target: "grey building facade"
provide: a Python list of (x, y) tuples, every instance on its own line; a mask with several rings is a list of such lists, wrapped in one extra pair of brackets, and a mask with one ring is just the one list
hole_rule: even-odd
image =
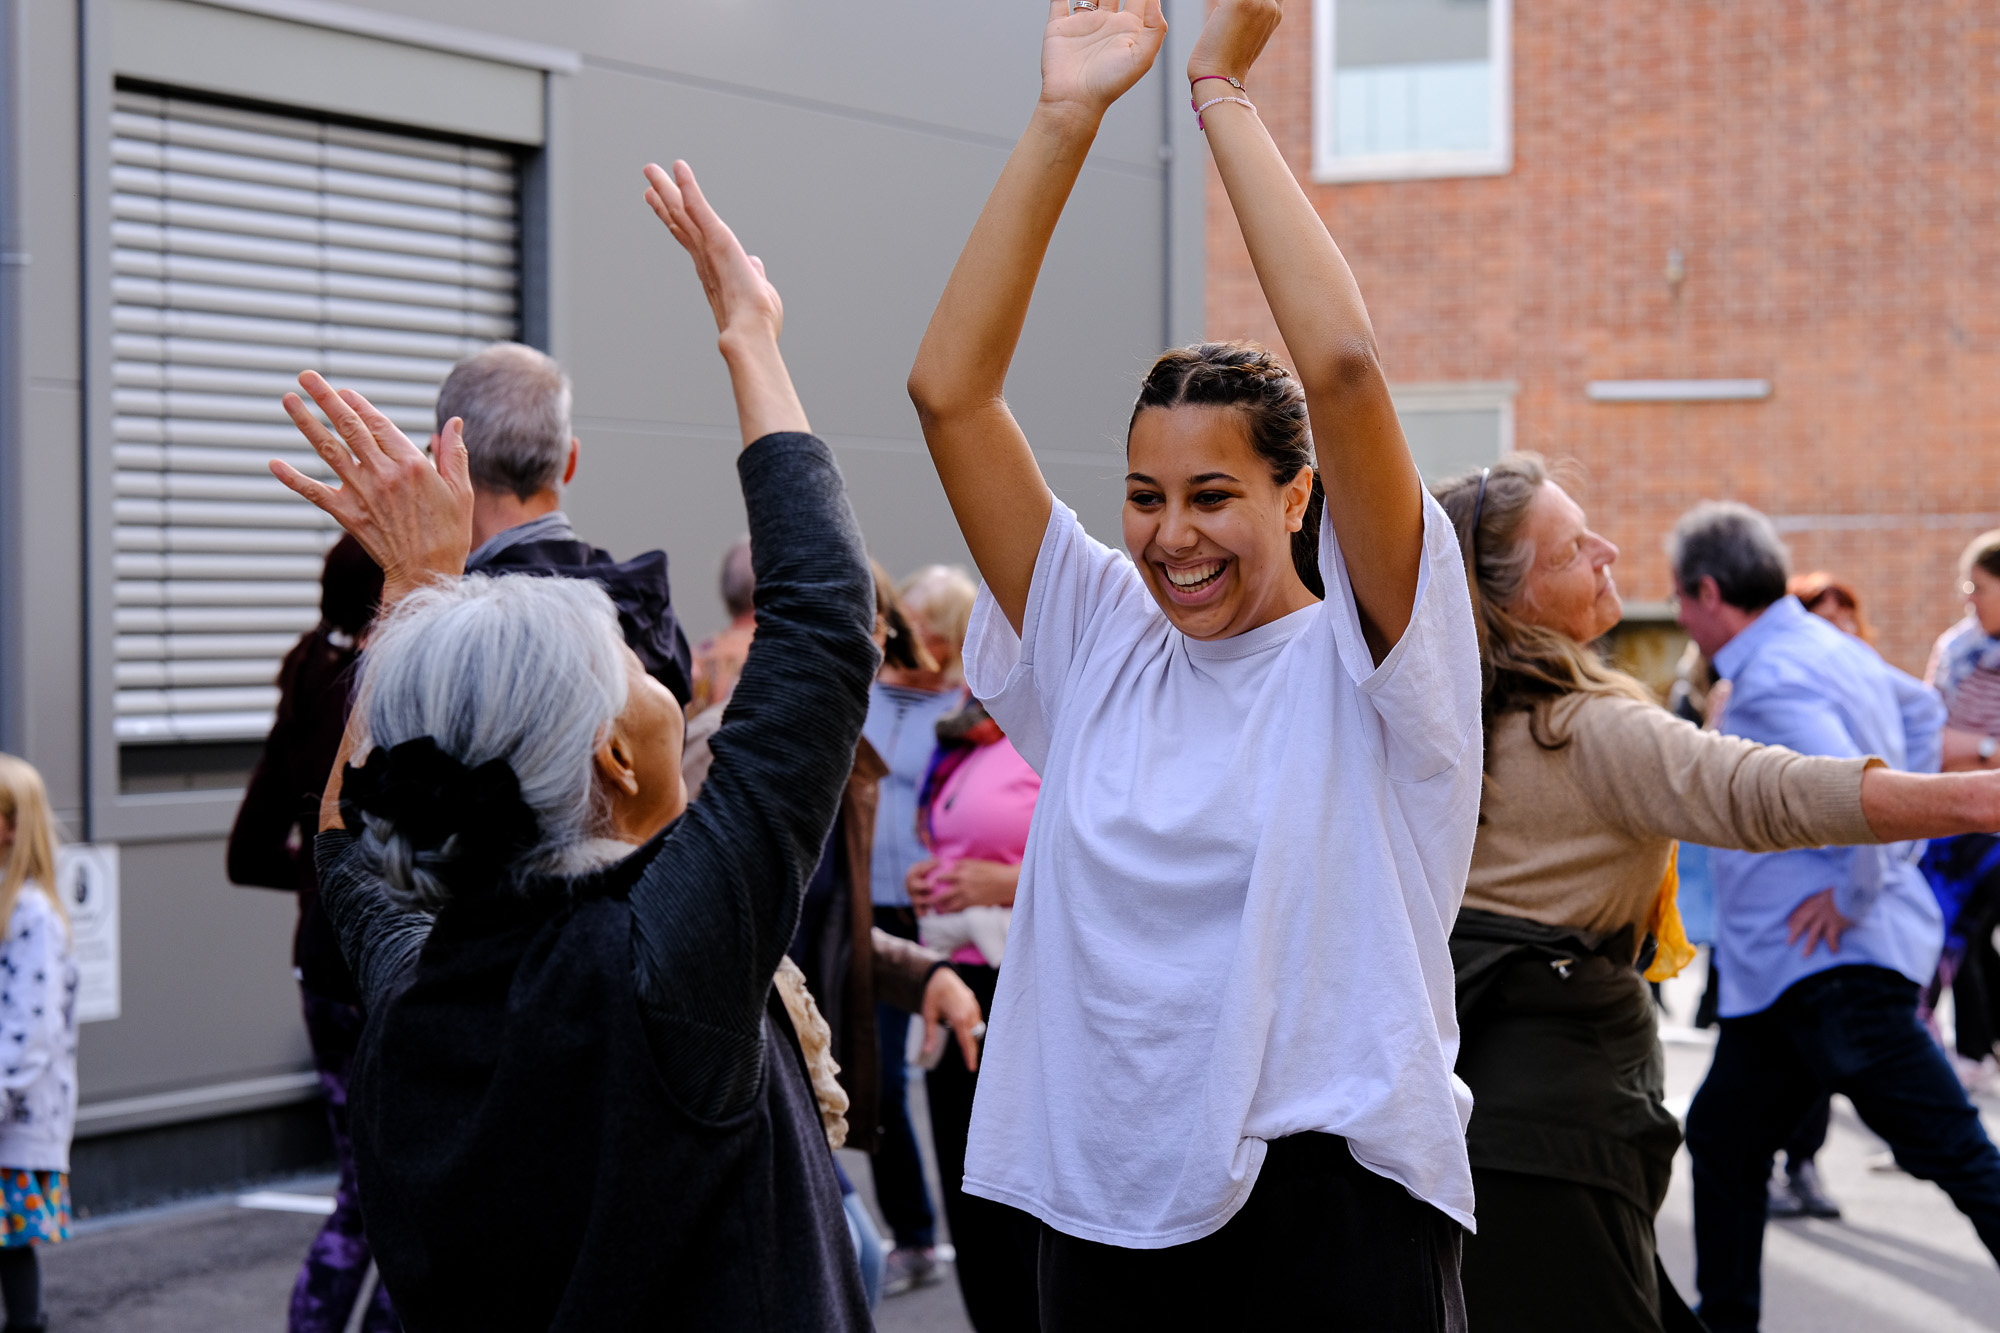
[[(641, 202), (643, 163), (685, 157), (786, 297), (786, 352), (815, 428), (835, 445), (876, 556), (893, 571), (965, 557), (902, 389), (922, 329), (974, 217), (1034, 103), (1044, 5), (928, 6), (794, 0), (530, 3), (416, 0), (365, 7), (323, 0), (10, 0), (0, 11), (0, 745), (41, 768), (71, 839), (116, 852), (113, 1003), (83, 1030), (76, 1189), (81, 1204), (101, 1206), (281, 1167), (312, 1149), (316, 1096), (289, 966), (290, 899), (226, 883), (223, 844), (269, 711), (277, 656), (314, 617), (316, 564), (332, 533), (261, 471), (265, 457), (301, 453), (276, 402), (291, 374), (311, 364), (374, 395), (416, 433), (443, 368), (466, 348), (506, 335), (548, 348), (572, 371), (583, 462), (565, 505), (583, 535), (623, 556), (663, 546), (674, 560), (676, 602), (694, 633), (721, 623), (714, 564), (741, 527), (733, 413), (707, 310), (686, 260)], [(1202, 7), (1174, 0), (1169, 53), (1108, 120), (1051, 253), (1009, 391), (1053, 485), (1103, 537), (1116, 541), (1122, 431), (1137, 377), (1161, 347), (1201, 336), (1205, 157), (1177, 76)]]

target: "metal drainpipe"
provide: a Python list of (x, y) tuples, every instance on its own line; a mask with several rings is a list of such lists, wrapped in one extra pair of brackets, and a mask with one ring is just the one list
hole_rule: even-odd
[(24, 589), (21, 582), (23, 492), (20, 318), (20, 300), (23, 272), (31, 257), (23, 251), (19, 222), (18, 143), (22, 8), (20, 0), (0, 0), (0, 749), (16, 752), (23, 748), (25, 720), (21, 678), (24, 661)]

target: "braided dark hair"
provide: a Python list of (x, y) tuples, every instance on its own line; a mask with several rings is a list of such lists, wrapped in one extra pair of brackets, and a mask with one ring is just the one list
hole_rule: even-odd
[(1249, 341), (1199, 343), (1162, 353), (1146, 376), (1131, 415), (1134, 422), (1144, 409), (1189, 406), (1233, 407), (1241, 410), (1253, 449), (1270, 468), (1274, 483), (1282, 487), (1296, 478), (1301, 469), (1312, 469), (1312, 490), (1301, 527), (1290, 539), (1294, 564), (1301, 580), (1315, 597), (1324, 599), (1325, 589), (1318, 562), (1319, 533), (1325, 498), (1315, 460), (1305, 396), (1295, 376), (1265, 348)]

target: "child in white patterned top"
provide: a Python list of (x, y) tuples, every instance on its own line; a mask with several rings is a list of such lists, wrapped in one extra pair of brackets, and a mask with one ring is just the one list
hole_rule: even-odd
[(0, 1117), (0, 1288), (10, 1329), (43, 1328), (36, 1246), (66, 1240), (69, 1222), (68, 1157), (76, 1110), (76, 997), (78, 974), (71, 952), (68, 923), (56, 891), (55, 830), (42, 780), (31, 764), (0, 753), (0, 919), (8, 923), (0, 949), (0, 1096), (4, 1096), (4, 1115)]
[(1924, 679), (1940, 691), (1947, 709), (1942, 768), (1947, 771), (2000, 767), (2000, 528), (1982, 534), (1970, 543), (1960, 558), (1961, 591), (1966, 597), (1967, 616), (1940, 636), (1934, 648)]

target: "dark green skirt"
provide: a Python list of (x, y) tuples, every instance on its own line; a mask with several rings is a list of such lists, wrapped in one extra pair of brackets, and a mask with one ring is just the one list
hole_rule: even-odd
[(1653, 1226), (1682, 1136), (1664, 1101), (1664, 1063), (1650, 991), (1634, 966), (1629, 934), (1611, 939), (1469, 909), (1461, 915), (1452, 943), (1459, 984), (1461, 1047), (1457, 1069), (1475, 1097), (1467, 1139), (1474, 1179), (1477, 1232), (1465, 1243), (1463, 1281), (1470, 1326), (1477, 1332), (1673, 1333), (1701, 1328), (1659, 1268)]

